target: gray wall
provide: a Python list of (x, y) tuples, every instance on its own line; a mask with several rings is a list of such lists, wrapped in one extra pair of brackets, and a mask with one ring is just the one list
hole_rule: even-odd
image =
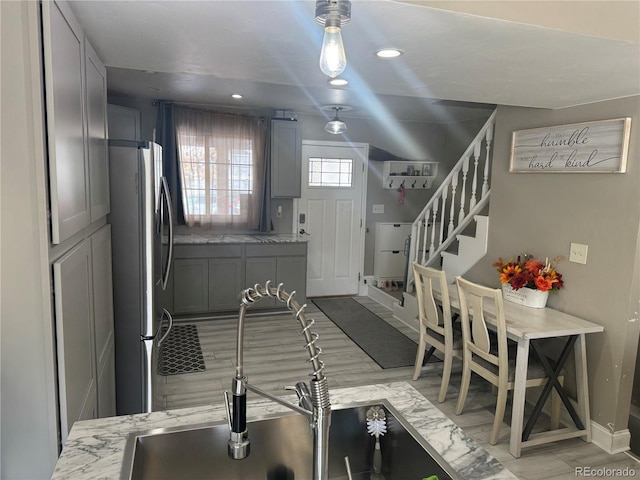
[[(497, 114), (494, 140), (488, 252), (485, 258), (465, 276), (472, 280), (495, 286), (499, 285), (497, 274), (491, 265), (500, 256), (508, 258), (525, 251), (542, 257), (560, 255), (569, 256), (570, 242), (589, 245), (587, 265), (565, 262), (558, 267), (565, 281), (565, 288), (549, 298), (549, 306), (603, 325), (605, 333), (588, 335), (587, 346), (592, 418), (603, 427), (617, 431), (626, 429), (627, 425), (638, 341), (638, 303), (640, 299), (638, 284), (638, 239), (640, 219), (640, 96), (553, 111), (511, 107), (500, 107)], [(632, 127), (627, 174), (510, 174), (508, 170), (512, 130), (615, 118), (632, 117)]]
[(41, 86), (42, 78), (39, 61), (37, 2), (0, 2), (1, 31), (2, 110), (0, 196), (0, 255), (1, 259), (0, 322), (1, 373), (0, 394), (1, 464), (0, 477), (4, 479), (50, 479), (57, 458), (57, 433), (55, 360), (53, 348), (53, 327), (50, 302), (47, 246), (46, 201)]

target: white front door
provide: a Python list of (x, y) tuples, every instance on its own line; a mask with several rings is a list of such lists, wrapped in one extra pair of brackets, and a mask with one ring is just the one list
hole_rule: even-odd
[(297, 231), (304, 230), (308, 235), (307, 297), (342, 295), (354, 295), (358, 293), (359, 276), (363, 263), (363, 240), (365, 180), (363, 171), (368, 153), (368, 145), (331, 142), (307, 142), (302, 145), (302, 180), (301, 197), (297, 204)]

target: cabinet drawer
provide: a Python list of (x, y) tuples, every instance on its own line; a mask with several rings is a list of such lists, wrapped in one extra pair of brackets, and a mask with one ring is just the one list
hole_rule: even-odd
[(383, 224), (378, 223), (376, 226), (376, 243), (375, 247), (377, 251), (386, 250), (403, 250), (405, 242), (411, 233), (411, 224), (406, 223), (390, 224), (385, 223)]
[(402, 250), (398, 251), (386, 251), (377, 253), (375, 259), (375, 276), (384, 278), (389, 277), (396, 277), (401, 280), (404, 276), (404, 271), (407, 257), (404, 254)]

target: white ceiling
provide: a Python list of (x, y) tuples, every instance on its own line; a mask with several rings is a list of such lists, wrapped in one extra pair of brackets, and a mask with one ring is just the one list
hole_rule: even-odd
[[(108, 85), (111, 94), (251, 109), (279, 109), (318, 115), (326, 105), (348, 105), (350, 109), (344, 116), (377, 118), (394, 117), (401, 120), (448, 122), (486, 115), (479, 104), (499, 104), (546, 108), (559, 108), (640, 94), (640, 1), (472, 2), (353, 0), (351, 22), (341, 30), (349, 63), (343, 76), (351, 82), (347, 88), (330, 87), (317, 65), (323, 30), (314, 20), (315, 1), (282, 0), (146, 1), (89, 1), (69, 2), (89, 40), (108, 68)], [(396, 46), (406, 53), (397, 59), (380, 60), (373, 54), (378, 48)], [(245, 95), (240, 101), (230, 99), (232, 92)], [(501, 19), (479, 16), (481, 11)], [(538, 25), (525, 23), (527, 18)]]

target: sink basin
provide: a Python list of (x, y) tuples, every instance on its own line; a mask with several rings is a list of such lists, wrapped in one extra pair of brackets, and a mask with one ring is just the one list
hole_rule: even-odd
[[(308, 480), (312, 478), (312, 437), (307, 417), (300, 415), (287, 413), (282, 416), (261, 419), (247, 423), (251, 447), (250, 455), (245, 460), (231, 460), (227, 454), (229, 431), (227, 424), (210, 424), (133, 433), (129, 435), (121, 475), (122, 480), (158, 479), (259, 480)], [(370, 480), (376, 439), (367, 433), (366, 412), (370, 406), (379, 405), (386, 411), (387, 433), (380, 437), (383, 478), (387, 480), (419, 480), (436, 474), (439, 480), (460, 478), (442, 458), (417, 433), (388, 402), (382, 400), (364, 405), (332, 406), (329, 448), (329, 479), (347, 479), (344, 457), (348, 456), (353, 480)]]

